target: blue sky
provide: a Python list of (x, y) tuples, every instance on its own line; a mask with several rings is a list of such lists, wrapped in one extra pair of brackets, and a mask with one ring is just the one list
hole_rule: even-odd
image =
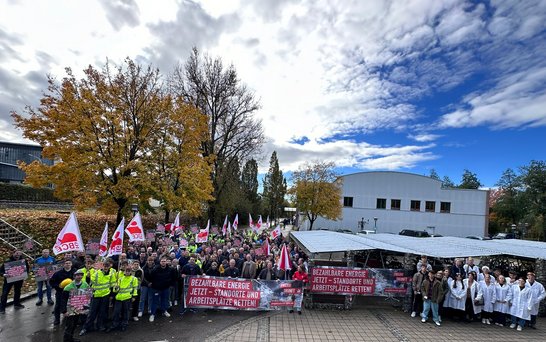
[(177, 62), (186, 60), (192, 46), (235, 65), (241, 78), (261, 101), (262, 107), (256, 115), (262, 122), (268, 139), (259, 162), (265, 172), (272, 151), (277, 150), (281, 168), (287, 173), (310, 160), (335, 161), (341, 173), (371, 170), (393, 170), (426, 174), (433, 168), (442, 176), (448, 175), (456, 184), (465, 168), (475, 172), (485, 186), (493, 186), (506, 168), (517, 168), (534, 160), (546, 160), (546, 1), (496, 1), (424, 0), (406, 1), (309, 1), (283, 0), (251, 1), (247, 0), (201, 1), (166, 0), (159, 2), (121, 0), (37, 2), (33, 1), (0, 0), (0, 140), (23, 141), (20, 133), (14, 129), (8, 112), (37, 104), (48, 73), (62, 79), (64, 66), (78, 71), (90, 64), (100, 68), (107, 58), (115, 62), (128, 56), (142, 63), (153, 63), (167, 76)]

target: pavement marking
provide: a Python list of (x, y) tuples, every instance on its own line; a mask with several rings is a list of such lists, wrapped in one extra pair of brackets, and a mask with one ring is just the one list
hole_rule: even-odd
[(400, 342), (408, 342), (411, 340), (401, 332), (387, 317), (378, 311), (376, 310), (375, 312), (371, 310), (367, 310), (376, 317), (387, 329), (390, 332), (397, 338), (398, 338)]

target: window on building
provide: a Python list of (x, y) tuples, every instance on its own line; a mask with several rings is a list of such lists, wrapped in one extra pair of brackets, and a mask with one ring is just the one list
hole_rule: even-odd
[(440, 212), (443, 213), (450, 213), (451, 205), (451, 203), (449, 202), (441, 202), (440, 205)]
[(435, 212), (435, 201), (426, 201), (425, 206), (425, 211), (430, 212)]
[(386, 209), (386, 199), (382, 198), (377, 198), (376, 207), (378, 209)]
[(421, 201), (415, 200), (411, 200), (410, 206), (410, 210), (413, 211), (420, 211), (420, 205)]
[(353, 207), (353, 197), (344, 197), (343, 200), (343, 206), (346, 207)]
[(391, 210), (400, 210), (401, 208), (401, 200), (399, 199), (391, 199)]

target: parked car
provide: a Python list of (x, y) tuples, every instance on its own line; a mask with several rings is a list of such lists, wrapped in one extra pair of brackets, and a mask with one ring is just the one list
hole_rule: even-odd
[(407, 229), (403, 229), (405, 230), (400, 231), (399, 235), (402, 235), (416, 237), (430, 237), (430, 235), (428, 232), (424, 231), (413, 230)]
[(443, 235), (437, 234), (431, 234), (430, 237), (443, 237)]
[(357, 231), (356, 235), (366, 235), (375, 234), (377, 233), (373, 230), (362, 230), (358, 232)]
[(337, 229), (336, 232), (351, 234), (355, 234), (352, 230), (346, 229)]
[(513, 233), (498, 233), (493, 236), (493, 239), (516, 239), (516, 235)]
[(465, 237), (468, 239), (481, 240), (491, 240), (491, 238), (489, 237), (476, 236), (472, 235), (473, 236), (469, 236)]

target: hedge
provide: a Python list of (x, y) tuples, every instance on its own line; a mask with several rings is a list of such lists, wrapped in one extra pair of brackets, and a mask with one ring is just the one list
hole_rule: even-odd
[(46, 188), (35, 188), (25, 185), (4, 183), (0, 183), (0, 200), (19, 201), (42, 202), (63, 202), (54, 197), (52, 189)]

